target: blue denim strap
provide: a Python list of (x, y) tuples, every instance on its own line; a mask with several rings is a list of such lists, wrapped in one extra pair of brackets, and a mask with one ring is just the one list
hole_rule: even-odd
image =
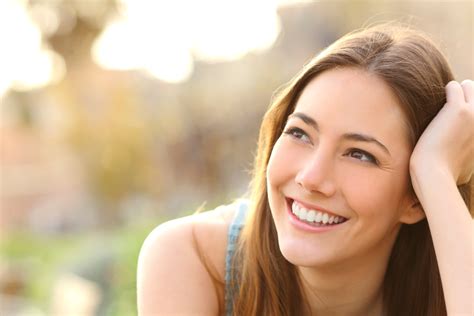
[(239, 237), (241, 229), (243, 228), (249, 204), (247, 200), (240, 200), (237, 205), (237, 210), (231, 223), (229, 227), (228, 234), (228, 241), (226, 254), (226, 258), (225, 283), (225, 297), (226, 315), (233, 315), (233, 300), (234, 290), (231, 286), (230, 282), (232, 274), (232, 260), (236, 249), (238, 237)]

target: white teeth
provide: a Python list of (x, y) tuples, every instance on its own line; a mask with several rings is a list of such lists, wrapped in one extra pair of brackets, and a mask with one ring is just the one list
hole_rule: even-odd
[(292, 203), (292, 211), (296, 216), (298, 212), (298, 207), (296, 203)]
[(344, 220), (343, 218), (338, 216), (330, 215), (321, 211), (309, 210), (298, 204), (297, 202), (293, 201), (291, 208), (293, 213), (301, 220), (307, 221), (311, 223), (316, 222), (314, 223), (327, 224), (335, 224), (343, 222)]
[(308, 211), (306, 209), (302, 208), (300, 208), (299, 217), (301, 220), (305, 220), (307, 219), (307, 215)]
[(324, 224), (327, 224), (328, 222), (329, 217), (327, 213), (324, 213), (323, 216), (322, 220)]
[(318, 212), (315, 219), (315, 222), (321, 223), (322, 221), (322, 213), (320, 212)]
[(310, 222), (314, 222), (316, 216), (316, 212), (314, 211), (310, 211), (307, 213), (307, 217), (306, 220)]

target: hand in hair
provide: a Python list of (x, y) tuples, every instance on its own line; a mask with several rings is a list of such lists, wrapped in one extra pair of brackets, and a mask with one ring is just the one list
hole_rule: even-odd
[(419, 168), (430, 172), (437, 170), (451, 176), (458, 185), (464, 184), (470, 181), (474, 170), (474, 81), (470, 80), (465, 80), (460, 84), (455, 81), (449, 82), (446, 86), (446, 90), (447, 102), (437, 115), (428, 126), (420, 138), (416, 145), (411, 158), (411, 166), (412, 172), (417, 172)]
[(446, 87), (447, 101), (441, 110), (428, 126), (417, 143), (410, 160), (410, 172), (414, 190), (427, 217), (439, 268), (448, 315), (474, 315), (474, 233), (472, 216), (469, 212), (469, 208), (463, 200), (456, 185), (471, 186), (474, 166), (474, 81), (466, 80), (460, 84), (454, 81), (449, 82)]

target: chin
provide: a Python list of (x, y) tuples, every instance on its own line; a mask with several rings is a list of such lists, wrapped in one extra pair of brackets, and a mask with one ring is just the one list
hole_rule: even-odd
[(279, 238), (279, 248), (283, 256), (287, 261), (296, 266), (307, 267), (325, 267), (332, 266), (341, 259), (332, 251), (318, 246), (308, 241), (303, 243), (301, 240), (292, 240), (288, 238)]

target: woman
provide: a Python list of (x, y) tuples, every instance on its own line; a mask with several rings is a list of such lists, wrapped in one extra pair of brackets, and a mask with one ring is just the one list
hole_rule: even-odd
[(470, 187), (473, 170), (474, 82), (470, 81), (456, 82), (445, 59), (431, 41), (416, 31), (387, 24), (346, 35), (317, 56), (277, 95), (263, 119), (250, 201), (241, 201), (229, 206), (165, 223), (153, 231), (145, 242), (140, 255), (138, 274), (138, 308), (141, 315), (398, 315), (473, 315), (473, 236), (470, 200)]

